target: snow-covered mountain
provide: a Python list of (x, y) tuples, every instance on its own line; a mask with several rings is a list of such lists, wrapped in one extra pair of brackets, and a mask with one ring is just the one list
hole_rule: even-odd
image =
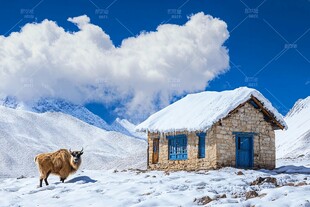
[(146, 163), (146, 141), (127, 136), (118, 132), (108, 131), (93, 126), (71, 116), (58, 112), (48, 112), (39, 114), (18, 109), (11, 109), (7, 107), (0, 106), (0, 176), (37, 175), (37, 169), (33, 160), (35, 155), (39, 153), (53, 151), (62, 148), (80, 149), (84, 146), (84, 151), (82, 169), (100, 169), (145, 167)]
[(35, 103), (31, 106), (32, 111), (39, 113), (52, 112), (62, 112), (62, 113), (70, 115), (83, 121), (89, 124), (97, 127), (103, 129), (110, 131), (115, 131), (107, 124), (105, 120), (94, 114), (86, 108), (83, 106), (71, 103), (61, 99), (45, 98), (41, 98), (40, 100)]
[(293, 107), (285, 117), (285, 120), (288, 126), (288, 130), (284, 131), (276, 131), (276, 140), (277, 154), (277, 158), (290, 158), (305, 157), (310, 158), (310, 96), (306, 98), (298, 100)]
[(22, 102), (18, 102), (15, 97), (2, 95), (0, 97), (0, 106), (3, 106), (14, 109), (25, 109), (24, 103)]
[(122, 119), (118, 118), (111, 124), (112, 129), (115, 131), (117, 131), (127, 135), (136, 137), (137, 138), (146, 139), (146, 133), (142, 132), (136, 132), (135, 129), (136, 125), (135, 125), (127, 120), (126, 119)]
[(90, 111), (84, 106), (71, 103), (62, 99), (50, 98), (42, 98), (37, 101), (33, 103), (26, 103), (17, 101), (15, 97), (7, 96), (3, 96), (0, 100), (0, 105), (11, 108), (16, 109), (21, 109), (38, 113), (53, 112), (61, 112), (72, 116), (85, 122), (89, 124), (108, 131), (117, 131), (129, 136), (133, 136), (137, 138), (141, 138), (145, 139), (145, 133), (136, 133), (134, 130), (135, 125), (131, 123), (127, 120), (118, 118), (110, 125), (103, 119)]

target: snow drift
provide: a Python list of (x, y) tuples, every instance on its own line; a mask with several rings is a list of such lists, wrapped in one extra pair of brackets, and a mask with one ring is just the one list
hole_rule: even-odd
[(34, 161), (35, 154), (52, 151), (62, 148), (80, 149), (84, 147), (84, 154), (81, 169), (90, 169), (133, 168), (137, 167), (141, 168), (145, 167), (146, 161), (146, 142), (117, 132), (107, 131), (98, 128), (85, 123), (73, 117), (57, 112), (49, 112), (41, 114), (8, 108), (0, 106), (0, 176), (9, 176), (32, 175), (36, 176), (38, 173)]

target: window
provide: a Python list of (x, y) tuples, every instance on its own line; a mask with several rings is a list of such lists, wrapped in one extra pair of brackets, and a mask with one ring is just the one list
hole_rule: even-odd
[(187, 139), (186, 135), (176, 135), (174, 136), (168, 136), (168, 142), (169, 156), (169, 160), (186, 160), (187, 158)]
[(200, 132), (202, 133), (198, 133), (197, 135), (199, 139), (198, 146), (198, 158), (205, 158), (205, 143), (206, 133), (204, 132)]

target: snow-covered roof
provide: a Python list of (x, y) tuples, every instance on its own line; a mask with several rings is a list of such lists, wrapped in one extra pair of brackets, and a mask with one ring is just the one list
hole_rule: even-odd
[(178, 101), (157, 112), (136, 127), (137, 131), (165, 132), (184, 131), (205, 131), (211, 127), (214, 123), (227, 116), (230, 112), (241, 104), (249, 100), (253, 95), (263, 105), (264, 109), (268, 111), (277, 121), (277, 122), (286, 128), (288, 128), (282, 116), (260, 92), (254, 89), (245, 87), (241, 87), (234, 90), (229, 90), (220, 92), (210, 91), (203, 92), (194, 94), (190, 94)]

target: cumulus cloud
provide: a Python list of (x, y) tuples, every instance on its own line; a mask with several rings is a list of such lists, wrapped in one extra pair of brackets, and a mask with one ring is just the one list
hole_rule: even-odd
[(43, 97), (53, 97), (62, 98), (77, 103), (82, 104), (93, 101), (97, 101), (106, 104), (117, 105), (116, 111), (121, 115), (135, 121), (143, 118), (156, 110), (169, 104), (173, 97), (204, 90), (210, 80), (227, 71), (229, 67), (229, 60), (228, 51), (223, 45), (229, 36), (225, 22), (204, 13), (198, 13), (189, 17), (188, 21), (183, 25), (165, 24), (159, 25), (155, 31), (143, 32), (136, 36), (124, 39), (119, 47), (115, 46), (108, 35), (99, 27), (90, 23), (90, 19), (85, 15), (67, 19), (78, 27), (80, 31), (74, 32), (66, 31), (54, 21), (45, 20), (40, 23), (30, 23), (23, 26), (19, 32), (13, 32), (8, 37), (0, 36), (0, 92), (7, 95), (13, 95), (24, 101), (34, 100)]

